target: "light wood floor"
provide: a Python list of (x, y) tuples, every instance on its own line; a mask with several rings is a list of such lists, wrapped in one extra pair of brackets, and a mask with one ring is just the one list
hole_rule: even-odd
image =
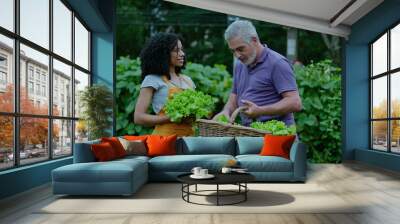
[(38, 214), (33, 212), (37, 208), (55, 199), (52, 195), (50, 186), (46, 185), (4, 200), (0, 202), (0, 223), (26, 223), (30, 224), (71, 223), (79, 223), (90, 224), (94, 223), (115, 224), (183, 224), (217, 224), (226, 223), (230, 224), (277, 223), (302, 223), (306, 224), (321, 223), (365, 223), (396, 224), (400, 223), (400, 173), (395, 173), (358, 163), (348, 163), (342, 164), (309, 164), (308, 183), (315, 183), (321, 185), (350, 203), (354, 201), (366, 204), (361, 213), (351, 214), (240, 214)]

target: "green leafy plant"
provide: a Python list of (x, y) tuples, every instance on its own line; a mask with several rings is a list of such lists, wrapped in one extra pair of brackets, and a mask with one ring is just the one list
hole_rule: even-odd
[(294, 125), (292, 125), (288, 127), (286, 125), (284, 122), (275, 120), (270, 120), (272, 121), (261, 122), (257, 121), (250, 124), (250, 127), (261, 130), (267, 131), (271, 133), (273, 135), (295, 135), (296, 133), (296, 126)]
[(216, 99), (202, 92), (189, 89), (174, 94), (172, 99), (168, 100), (165, 107), (166, 114), (170, 118), (172, 122), (181, 122), (182, 119), (187, 118), (193, 118), (197, 119), (202, 118), (209, 116), (214, 109), (214, 105), (216, 101)]
[(95, 139), (106, 136), (109, 136), (108, 130), (111, 128), (112, 122), (112, 109), (113, 97), (111, 92), (106, 86), (100, 84), (96, 84), (87, 87), (79, 93), (79, 106), (82, 108), (81, 117), (86, 125), (88, 130), (88, 135), (89, 139)]
[(224, 115), (222, 115), (224, 114), (220, 115), (217, 117), (217, 121), (223, 123), (229, 123), (229, 119)]
[(296, 124), (301, 141), (307, 144), (308, 148), (308, 157), (311, 162), (323, 163), (330, 162), (337, 163), (341, 161), (341, 75), (341, 69), (333, 64), (331, 60), (325, 60), (320, 62), (311, 64), (304, 67), (296, 66), (294, 68), (300, 95), (302, 100), (303, 108), (301, 112), (295, 113)]

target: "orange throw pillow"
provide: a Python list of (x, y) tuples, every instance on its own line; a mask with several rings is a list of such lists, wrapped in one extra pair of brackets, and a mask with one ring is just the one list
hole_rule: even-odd
[(264, 138), (264, 144), (262, 149), (260, 153), (260, 155), (265, 156), (278, 156), (283, 157), (287, 159), (290, 159), (290, 149), (296, 137), (295, 135), (283, 136), (265, 135)]
[(101, 142), (106, 142), (110, 143), (110, 144), (114, 150), (117, 157), (118, 158), (124, 157), (126, 156), (126, 152), (122, 145), (118, 139), (117, 137), (103, 137), (101, 140)]
[(113, 148), (111, 144), (107, 142), (103, 142), (98, 144), (93, 144), (91, 145), (91, 149), (97, 161), (107, 161), (112, 160), (117, 158), (117, 157)]
[(175, 155), (176, 153), (176, 145), (177, 135), (166, 136), (154, 135), (149, 135), (146, 140), (148, 149), (148, 156), (155, 157), (153, 156), (170, 155)]
[(148, 137), (148, 135), (134, 136), (127, 135), (123, 136), (123, 138), (129, 141), (133, 141), (140, 140), (145, 142)]

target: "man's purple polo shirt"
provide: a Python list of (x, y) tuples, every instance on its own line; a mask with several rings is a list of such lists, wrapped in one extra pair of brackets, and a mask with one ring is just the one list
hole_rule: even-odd
[[(255, 65), (251, 66), (247, 66), (238, 60), (235, 65), (234, 72), (233, 86), (232, 93), (237, 94), (238, 106), (243, 106), (242, 100), (248, 100), (259, 106), (263, 106), (276, 103), (282, 99), (281, 94), (287, 91), (297, 90), (297, 86), (294, 74), (291, 66), (285, 57), (265, 46)], [(294, 118), (292, 113), (280, 116), (261, 116), (256, 119), (259, 121), (265, 121), (273, 119), (284, 121), (288, 125), (294, 124)], [(249, 126), (252, 121), (250, 118), (241, 113), (242, 124), (248, 126)]]

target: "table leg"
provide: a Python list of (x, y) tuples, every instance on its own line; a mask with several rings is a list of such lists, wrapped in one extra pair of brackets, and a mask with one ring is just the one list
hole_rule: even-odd
[(181, 189), (182, 199), (184, 199), (184, 185), (182, 182)]
[(219, 206), (219, 184), (217, 184), (217, 206)]
[(190, 190), (190, 184), (188, 184), (187, 187), (187, 192), (188, 190), (187, 197), (187, 201), (190, 202), (189, 200)]
[(247, 191), (248, 193), (247, 185), (247, 181), (245, 184), (245, 201), (247, 201)]
[(197, 192), (197, 184), (195, 184), (195, 192)]

